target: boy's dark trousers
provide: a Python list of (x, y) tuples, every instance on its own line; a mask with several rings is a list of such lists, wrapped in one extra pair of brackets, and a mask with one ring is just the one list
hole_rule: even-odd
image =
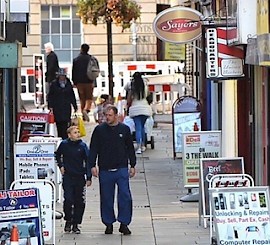
[(85, 198), (86, 186), (85, 188), (86, 182), (85, 177), (84, 175), (80, 176), (72, 176), (64, 174), (63, 178), (64, 200), (63, 206), (64, 214), (65, 214), (64, 219), (73, 223), (74, 224), (81, 224), (85, 208)]

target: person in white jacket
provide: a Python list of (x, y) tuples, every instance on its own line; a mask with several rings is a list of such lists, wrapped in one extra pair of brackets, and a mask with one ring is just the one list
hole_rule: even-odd
[(145, 132), (144, 125), (148, 117), (152, 116), (152, 109), (149, 104), (146, 98), (148, 93), (148, 90), (146, 85), (140, 73), (139, 72), (135, 72), (133, 76), (133, 79), (130, 93), (128, 97), (128, 103), (130, 104), (129, 111), (129, 116), (133, 119), (135, 124), (136, 138), (137, 148), (136, 152), (137, 154), (141, 154), (145, 149)]

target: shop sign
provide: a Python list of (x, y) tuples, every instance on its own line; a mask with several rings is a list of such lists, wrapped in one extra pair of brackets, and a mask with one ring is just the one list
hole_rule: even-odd
[(201, 13), (193, 9), (184, 7), (174, 7), (165, 10), (159, 13), (154, 20), (153, 25), (153, 29), (158, 38), (166, 42), (175, 43), (187, 43), (197, 39), (201, 37), (201, 19), (204, 17)]

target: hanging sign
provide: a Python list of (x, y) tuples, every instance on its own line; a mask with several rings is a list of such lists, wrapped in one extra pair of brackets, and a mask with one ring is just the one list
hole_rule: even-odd
[(190, 8), (176, 6), (176, 7), (169, 8), (159, 13), (154, 20), (153, 25), (153, 29), (157, 37), (163, 41), (173, 43), (187, 43), (197, 39), (201, 37), (202, 30), (201, 29), (201, 21), (204, 17), (201, 13), (195, 10)]

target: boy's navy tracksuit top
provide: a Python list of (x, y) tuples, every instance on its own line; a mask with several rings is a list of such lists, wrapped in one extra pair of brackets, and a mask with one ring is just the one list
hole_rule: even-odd
[(85, 175), (86, 173), (87, 179), (87, 180), (91, 180), (92, 174), (91, 175), (91, 170), (89, 162), (89, 150), (86, 144), (81, 140), (76, 141), (72, 141), (69, 139), (64, 139), (60, 144), (58, 148), (55, 153), (56, 160), (58, 164), (58, 166), (60, 169), (63, 165), (65, 169), (65, 174), (76, 177), (77, 176)]

